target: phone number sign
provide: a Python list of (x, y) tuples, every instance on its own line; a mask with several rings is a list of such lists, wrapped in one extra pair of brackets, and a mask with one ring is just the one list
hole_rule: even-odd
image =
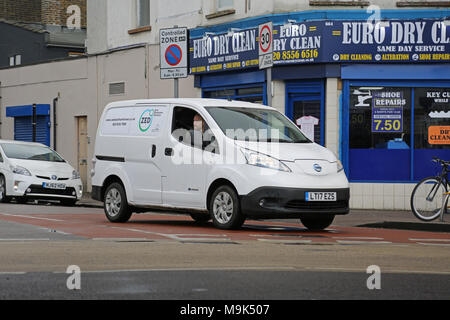
[(372, 109), (372, 133), (403, 133), (403, 107), (406, 103), (402, 92), (390, 92), (383, 91), (381, 92), (373, 92)]

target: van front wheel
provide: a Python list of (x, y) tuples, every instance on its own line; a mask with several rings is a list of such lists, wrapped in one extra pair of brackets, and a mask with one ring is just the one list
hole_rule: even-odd
[(127, 222), (133, 213), (128, 205), (125, 191), (122, 185), (118, 183), (111, 183), (106, 190), (104, 198), (104, 209), (106, 216), (110, 222)]
[(213, 223), (217, 228), (224, 229), (236, 229), (242, 226), (245, 220), (245, 216), (243, 216), (240, 210), (240, 206), (239, 199), (237, 194), (233, 188), (227, 185), (223, 185), (216, 189), (212, 195), (209, 205), (209, 211), (211, 215)]
[(327, 216), (318, 217), (310, 218), (302, 218), (300, 219), (303, 225), (310, 230), (320, 231), (321, 230), (325, 229), (331, 225), (334, 219), (334, 215), (329, 215)]

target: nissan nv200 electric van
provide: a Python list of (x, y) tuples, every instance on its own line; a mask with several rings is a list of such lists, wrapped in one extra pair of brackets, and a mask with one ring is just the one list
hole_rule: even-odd
[(195, 221), (212, 221), (216, 227), (224, 229), (240, 228), (246, 218), (267, 219), (282, 219), (299, 218), (308, 229), (321, 230), (330, 226), (335, 216), (349, 213), (349, 184), (340, 162), (332, 152), (308, 139), (292, 121), (272, 107), (239, 101), (232, 101), (209, 99), (156, 99), (114, 102), (106, 106), (100, 120), (96, 137), (92, 173), (92, 198), (103, 201), (106, 217), (112, 222), (127, 222), (133, 212), (143, 212), (150, 209), (163, 209), (168, 211), (188, 213)]

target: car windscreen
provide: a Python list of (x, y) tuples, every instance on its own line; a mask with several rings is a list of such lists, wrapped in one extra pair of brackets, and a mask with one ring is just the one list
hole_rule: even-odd
[(308, 143), (312, 142), (302, 133), (298, 127), (287, 119), (278, 111), (265, 109), (232, 107), (206, 107), (206, 109), (216, 122), (226, 136), (232, 139), (245, 141), (264, 142)]
[(38, 146), (26, 145), (10, 143), (2, 143), (1, 145), (3, 150), (5, 154), (8, 158), (16, 159), (29, 160), (43, 161), (56, 162), (66, 162), (59, 155), (49, 148), (42, 146)]

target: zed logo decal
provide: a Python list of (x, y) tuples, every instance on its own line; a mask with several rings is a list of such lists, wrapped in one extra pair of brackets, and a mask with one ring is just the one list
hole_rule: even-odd
[(151, 126), (153, 119), (154, 110), (146, 109), (142, 114), (139, 121), (139, 127), (140, 131), (144, 132), (148, 131)]

